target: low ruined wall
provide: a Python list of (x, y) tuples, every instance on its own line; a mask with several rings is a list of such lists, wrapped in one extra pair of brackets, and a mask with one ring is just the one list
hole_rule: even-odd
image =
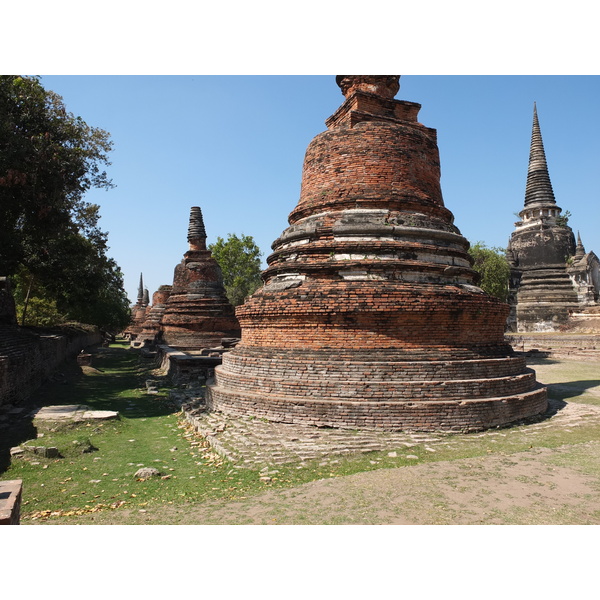
[(600, 357), (600, 335), (596, 334), (574, 334), (553, 332), (551, 333), (527, 333), (507, 334), (505, 339), (509, 342), (515, 351), (526, 352), (536, 351), (561, 356), (567, 356), (571, 355), (578, 358), (587, 356), (591, 357)]
[(0, 330), (0, 407), (8, 405), (16, 405), (36, 391), (45, 380), (66, 360), (74, 357), (87, 347), (101, 343), (102, 339), (101, 333), (97, 329), (86, 326), (64, 326), (46, 330), (3, 326)]
[(157, 362), (160, 366), (160, 370), (173, 381), (172, 382), (177, 385), (200, 380), (204, 381), (208, 378), (212, 376), (214, 368), (221, 363), (221, 357), (192, 354), (164, 345), (157, 346), (158, 355)]

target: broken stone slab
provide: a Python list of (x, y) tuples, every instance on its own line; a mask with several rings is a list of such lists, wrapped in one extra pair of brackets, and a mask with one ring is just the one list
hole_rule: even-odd
[(0, 481), (0, 525), (20, 525), (20, 513), (22, 493), (22, 480), (11, 480), (7, 481)]
[(33, 413), (34, 418), (38, 420), (51, 421), (66, 421), (70, 420), (74, 421), (91, 420), (105, 420), (118, 418), (119, 414), (117, 411), (95, 410), (91, 410), (87, 405), (57, 405), (53, 406), (45, 406)]
[(119, 415), (118, 411), (96, 410), (89, 410), (84, 412), (81, 418), (84, 420), (105, 420), (116, 419)]

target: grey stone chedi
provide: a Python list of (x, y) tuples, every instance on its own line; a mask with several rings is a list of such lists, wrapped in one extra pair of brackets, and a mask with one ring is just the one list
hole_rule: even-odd
[(574, 312), (597, 305), (600, 286), (599, 261), (593, 252), (586, 253), (579, 235), (577, 244), (572, 230), (567, 224), (568, 219), (556, 203), (549, 175), (536, 106), (534, 105), (532, 134), (524, 206), (519, 215), (507, 249), (507, 257), (511, 267), (509, 290), (509, 302), (511, 309), (507, 322), (508, 329), (513, 332), (554, 331), (566, 323)]

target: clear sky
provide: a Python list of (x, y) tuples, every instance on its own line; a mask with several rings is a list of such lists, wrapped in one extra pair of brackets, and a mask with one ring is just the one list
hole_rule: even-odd
[[(101, 205), (101, 228), (109, 233), (109, 253), (123, 270), (127, 295), (135, 303), (140, 274), (151, 295), (162, 284), (172, 284), (174, 268), (188, 248), (186, 240), (190, 206), (201, 206), (210, 243), (231, 233), (252, 235), (267, 259), (272, 243), (287, 226), (287, 217), (298, 201), (304, 152), (311, 139), (326, 128), (324, 122), (344, 100), (333, 75), (307, 76), (194, 76), (194, 75), (42, 76), (43, 85), (61, 95), (69, 111), (83, 118), (89, 125), (107, 130), (115, 146), (107, 172), (117, 188), (89, 192), (86, 200)], [(514, 228), (515, 214), (523, 207), (534, 102), (536, 102), (550, 176), (558, 206), (571, 212), (570, 226), (580, 233), (586, 250), (600, 254), (599, 112), (600, 76), (428, 76), (408, 75), (401, 77), (398, 99), (421, 103), (419, 122), (438, 131), (444, 203), (455, 215), (455, 223), (467, 240), (505, 248)]]

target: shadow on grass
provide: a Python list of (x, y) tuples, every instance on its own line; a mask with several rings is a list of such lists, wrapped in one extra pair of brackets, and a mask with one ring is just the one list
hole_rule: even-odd
[[(546, 384), (549, 395), (554, 399), (563, 400), (571, 398), (576, 398), (585, 394), (589, 390), (595, 388), (600, 388), (600, 380), (577, 380), (579, 381), (561, 382)], [(600, 397), (598, 402), (600, 405)]]
[(560, 363), (561, 361), (557, 359), (551, 358), (545, 356), (540, 353), (531, 354), (527, 353), (516, 352), (515, 354), (520, 354), (525, 356), (527, 365), (533, 367), (536, 365), (551, 365)]
[(180, 410), (165, 395), (151, 395), (146, 393), (145, 381), (152, 366), (141, 362), (138, 355), (124, 348), (99, 348), (93, 352), (92, 366), (79, 366), (74, 359), (64, 364), (56, 374), (20, 406), (24, 409), (20, 415), (16, 415), (0, 432), (0, 474), (6, 471), (10, 464), (10, 449), (38, 436), (34, 422), (32, 412), (44, 406), (61, 405), (84, 405), (93, 410), (106, 410), (117, 411), (121, 418), (132, 419), (157, 417), (171, 414)]

